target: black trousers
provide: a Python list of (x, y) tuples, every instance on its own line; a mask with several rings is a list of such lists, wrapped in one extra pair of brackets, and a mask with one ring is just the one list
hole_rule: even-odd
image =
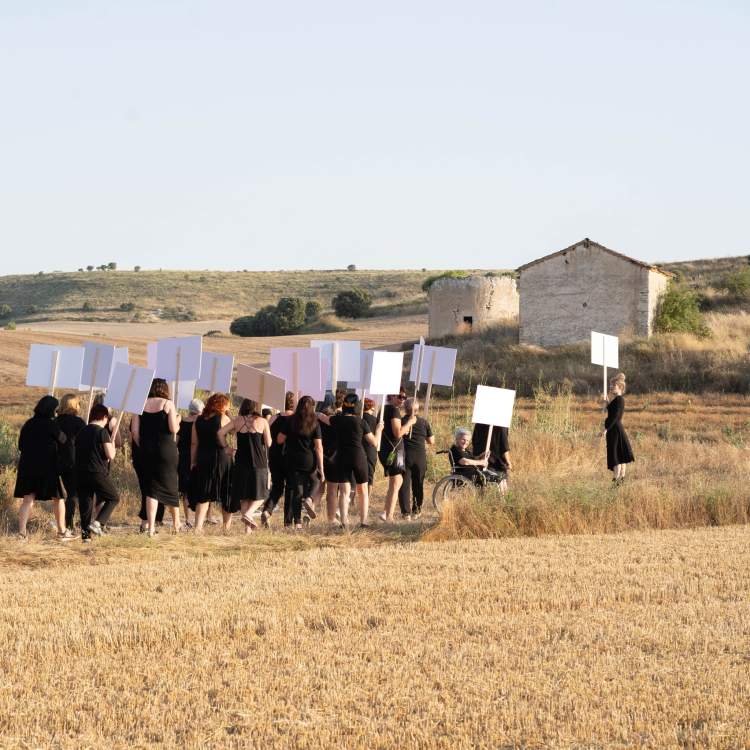
[(402, 485), (399, 491), (399, 503), (402, 514), (409, 514), (421, 511), (424, 495), (424, 481), (426, 473), (426, 455), (411, 455), (407, 454), (405, 462), (406, 471)]
[(270, 515), (273, 513), (281, 497), (285, 495), (286, 477), (286, 473), (284, 467), (275, 466), (270, 464), (271, 486), (269, 494), (263, 506), (263, 510)]
[(78, 502), (75, 469), (71, 468), (62, 468), (60, 471), (60, 477), (66, 494), (65, 505), (65, 526), (69, 529), (73, 529), (75, 512)]
[(90, 537), (89, 528), (92, 522), (92, 514), (95, 495), (101, 507), (96, 517), (97, 522), (105, 526), (112, 512), (119, 501), (119, 495), (110, 477), (104, 474), (80, 473), (77, 476), (78, 495), (82, 534), (84, 538)]
[(301, 524), (302, 508), (302, 502), (304, 498), (311, 498), (316, 494), (320, 486), (320, 480), (316, 469), (312, 472), (296, 471), (292, 470), (287, 473), (284, 508), (284, 525)]

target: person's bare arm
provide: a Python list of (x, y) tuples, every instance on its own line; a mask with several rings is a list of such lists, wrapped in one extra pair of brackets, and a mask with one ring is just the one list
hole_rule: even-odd
[(176, 435), (179, 429), (179, 416), (173, 401), (167, 401), (164, 407), (168, 417), (168, 424), (170, 432), (174, 435)]
[(508, 451), (502, 455), (502, 459), (508, 469), (512, 469), (512, 465), (510, 457), (510, 452)]
[(370, 432), (363, 435), (364, 439), (372, 446), (377, 448), (380, 436), (383, 430), (384, 426), (382, 423), (378, 423), (376, 427), (375, 433)]
[(228, 446), (226, 438), (230, 433), (234, 433), (237, 429), (236, 420), (231, 420), (229, 423), (221, 427), (217, 434), (217, 439), (219, 443), (222, 447), (227, 448)]
[(113, 441), (103, 442), (103, 446), (105, 457), (110, 461), (114, 459), (116, 454), (116, 446)]
[(196, 427), (196, 422), (193, 422), (191, 433), (191, 469), (195, 467), (197, 463), (198, 443), (198, 435)]
[(434, 446), (436, 441), (434, 435), (432, 435), (427, 438), (426, 439), (426, 444), (430, 446)]
[(266, 420), (264, 420), (263, 432), (264, 440), (267, 449), (272, 446), (272, 439), (269, 422)]
[(316, 413), (317, 419), (328, 426), (330, 426), (330, 417), (327, 415), (323, 413)]
[(394, 435), (398, 438), (400, 438), (408, 434), (408, 433), (416, 422), (417, 418), (414, 414), (405, 421), (405, 422), (398, 418), (391, 418), (391, 428)]
[(140, 415), (135, 414), (137, 415), (133, 415), (130, 428), (133, 442), (136, 446), (140, 447), (140, 435), (139, 431), (140, 423)]
[(322, 439), (318, 438), (314, 438), (314, 449), (318, 466), (318, 471), (321, 481), (325, 481)]

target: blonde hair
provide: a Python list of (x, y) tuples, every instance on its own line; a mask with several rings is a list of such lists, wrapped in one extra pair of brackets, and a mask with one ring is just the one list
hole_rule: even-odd
[(624, 394), (626, 390), (626, 377), (623, 372), (619, 372), (610, 379), (609, 386), (609, 392), (613, 394), (615, 387), (619, 385), (622, 389), (622, 393)]
[(69, 393), (62, 396), (58, 412), (61, 415), (65, 414), (70, 415), (80, 415), (80, 402), (78, 394)]

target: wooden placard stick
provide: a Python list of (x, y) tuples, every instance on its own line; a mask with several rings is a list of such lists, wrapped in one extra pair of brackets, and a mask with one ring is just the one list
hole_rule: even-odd
[(433, 349), (433, 354), (430, 365), (424, 406), (424, 418), (428, 419), (430, 403), (436, 360), (435, 352)]
[(423, 362), (425, 345), (420, 343), (419, 345), (418, 361), (415, 380), (415, 386), (414, 397), (417, 398), (421, 382)]
[[(384, 413), (385, 407), (386, 395), (381, 395), (381, 400), (379, 412), (378, 423), (380, 425), (384, 425)], [(382, 437), (382, 428), (378, 442), (377, 448), (379, 452), (381, 447)]]
[(49, 395), (53, 396), (55, 395), (56, 381), (58, 372), (60, 353), (60, 351), (56, 349), (53, 354), (49, 388)]
[(490, 445), (493, 432), (493, 425), (489, 425), (488, 427), (488, 431), (485, 448), (485, 453), (489, 453), (490, 449)]
[(602, 336), (602, 351), (603, 373), (603, 397), (606, 403), (607, 397), (607, 375), (606, 352), (606, 340), (604, 336)]
[(130, 396), (135, 379), (136, 371), (134, 368), (130, 374), (127, 386), (121, 402), (118, 416), (114, 426), (113, 426), (111, 434), (113, 438), (118, 434), (123, 416), (125, 412), (125, 407)]
[(298, 402), (300, 397), (299, 380), (299, 352), (292, 352), (292, 390), (295, 395), (296, 402)]
[(218, 362), (218, 357), (213, 357), (210, 386), (210, 390), (212, 394), (215, 389), (215, 385), (216, 377)]
[(261, 374), (260, 384), (259, 388), (258, 405), (260, 411), (262, 412), (265, 394), (265, 388), (266, 382), (265, 375)]
[(96, 380), (100, 351), (98, 345), (95, 350), (92, 371), (90, 389), (85, 421), (88, 424), (89, 419), (94, 397), (94, 384)]
[(175, 407), (179, 412), (178, 402), (179, 404), (179, 386), (180, 380), (181, 358), (181, 347), (178, 346), (176, 353), (176, 376), (174, 388), (174, 401)]
[(365, 389), (358, 389), (357, 392), (359, 399), (357, 410), (357, 416), (362, 420), (364, 412), (364, 407)]

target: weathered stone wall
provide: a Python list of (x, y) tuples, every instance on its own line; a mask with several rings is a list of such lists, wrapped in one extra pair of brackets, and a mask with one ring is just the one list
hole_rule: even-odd
[(666, 287), (667, 277), (605, 251), (595, 246), (581, 243), (566, 253), (555, 256), (521, 271), (520, 286), (519, 342), (547, 347), (589, 340), (591, 330), (618, 336), (628, 332), (642, 337), (650, 335), (659, 293)]
[[(505, 276), (500, 277), (472, 277), (464, 279), (439, 279), (432, 284), (429, 294), (429, 334), (431, 338), (464, 333), (472, 330), (476, 331), (502, 320), (515, 319), (519, 314), (519, 297), (515, 279)], [(465, 318), (472, 318), (471, 324), (465, 322)]]

